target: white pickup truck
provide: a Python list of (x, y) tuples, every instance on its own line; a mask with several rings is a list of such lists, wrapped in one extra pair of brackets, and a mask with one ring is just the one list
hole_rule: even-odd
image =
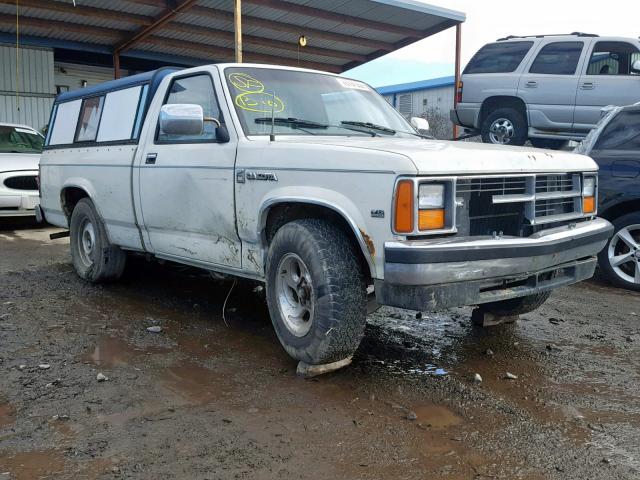
[(552, 289), (592, 277), (598, 252), (611, 234), (611, 224), (596, 217), (597, 165), (587, 156), (530, 149), (438, 141), (423, 136), (367, 84), (330, 74), (300, 69), (248, 64), (218, 64), (184, 70), (164, 69), (57, 96), (40, 165), (41, 206), (37, 214), (53, 224), (70, 230), (72, 261), (80, 277), (95, 282), (118, 279), (124, 269), (127, 252), (137, 252), (213, 271), (265, 282), (268, 307), (278, 337), (290, 356), (312, 365), (342, 361), (354, 352), (363, 336), (368, 300), (373, 288), (378, 304), (423, 310), (475, 304), (496, 315), (514, 315), (534, 309), (545, 301)]

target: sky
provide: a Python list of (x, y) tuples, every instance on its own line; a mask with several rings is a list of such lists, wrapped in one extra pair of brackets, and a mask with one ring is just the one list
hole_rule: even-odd
[[(609, 0), (605, 2), (592, 0), (538, 0), (532, 1), (514, 0), (506, 3), (493, 0), (430, 0), (425, 3), (466, 13), (467, 20), (462, 26), (462, 68), (476, 51), (485, 44), (507, 35), (529, 35), (572, 32), (577, 31), (598, 34), (602, 36), (616, 36), (636, 38), (640, 35), (640, 0)], [(455, 38), (455, 29), (452, 28), (346, 72), (345, 76), (360, 79), (376, 87), (422, 80), (454, 74)]]

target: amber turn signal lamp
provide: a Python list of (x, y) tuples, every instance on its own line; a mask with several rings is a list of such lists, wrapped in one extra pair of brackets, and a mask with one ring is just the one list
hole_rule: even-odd
[(397, 183), (394, 222), (394, 228), (397, 233), (411, 233), (414, 229), (413, 223), (414, 205), (413, 181), (409, 180), (403, 180)]
[(595, 211), (595, 198), (594, 196), (590, 196), (588, 197), (584, 197), (583, 200), (583, 213), (594, 213)]
[(429, 210), (419, 210), (418, 216), (419, 230), (423, 231), (426, 230), (430, 230), (443, 229), (445, 226), (445, 209), (431, 209)]

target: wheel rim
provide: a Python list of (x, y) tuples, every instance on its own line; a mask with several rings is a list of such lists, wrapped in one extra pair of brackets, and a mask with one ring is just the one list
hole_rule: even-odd
[(613, 237), (610, 242), (608, 249), (608, 259), (612, 269), (619, 278), (626, 282), (634, 284), (640, 284), (640, 224), (633, 224), (625, 227), (619, 230)]
[(506, 118), (499, 118), (492, 123), (489, 132), (490, 138), (493, 144), (499, 144), (503, 144), (502, 145), (510, 143), (513, 138), (515, 132), (515, 128), (512, 121)]
[(92, 257), (95, 247), (95, 230), (92, 222), (88, 219), (84, 219), (81, 224), (78, 233), (77, 239), (79, 255), (81, 260), (86, 267), (90, 266), (93, 262)]
[(308, 333), (313, 323), (315, 299), (315, 292), (308, 268), (299, 256), (288, 252), (280, 261), (278, 265), (278, 275), (276, 283), (276, 291), (279, 311), (285, 325), (291, 334), (301, 337)]

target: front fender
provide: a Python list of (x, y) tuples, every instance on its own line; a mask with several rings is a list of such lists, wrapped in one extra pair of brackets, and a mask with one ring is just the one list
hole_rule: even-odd
[(374, 256), (375, 249), (367, 233), (367, 223), (360, 211), (350, 198), (336, 191), (315, 187), (305, 187), (305, 194), (301, 195), (298, 188), (284, 187), (272, 191), (264, 198), (260, 206), (256, 224), (251, 232), (252, 242), (258, 243), (265, 228), (269, 209), (276, 205), (283, 203), (303, 203), (323, 206), (336, 212), (349, 224), (370, 269), (372, 277), (376, 278), (376, 264)]

